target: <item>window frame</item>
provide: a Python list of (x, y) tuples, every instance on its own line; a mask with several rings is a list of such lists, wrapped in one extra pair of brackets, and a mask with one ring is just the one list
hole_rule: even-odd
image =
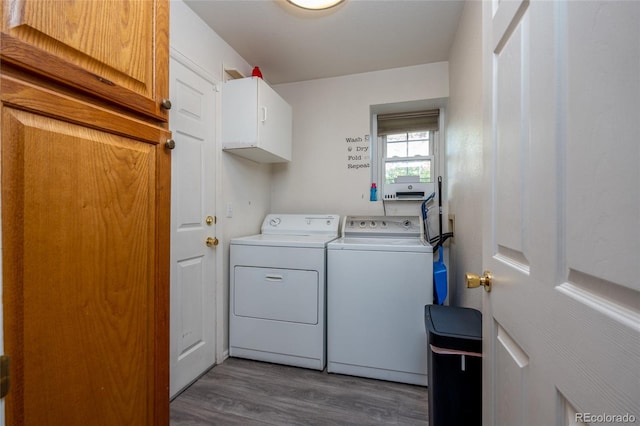
[[(388, 111), (387, 105), (371, 105), (371, 136), (370, 140), (371, 160), (371, 182), (377, 183), (378, 191), (378, 200), (383, 202), (388, 201), (411, 201), (411, 199), (385, 199), (383, 194), (386, 194), (385, 185), (385, 151), (383, 136), (378, 135), (378, 114)], [(431, 155), (433, 158), (431, 173), (431, 183), (435, 186), (438, 176), (443, 176), (445, 172), (443, 158), (445, 138), (444, 125), (446, 117), (446, 98), (440, 98), (427, 101), (420, 101), (419, 109), (439, 109), (438, 130), (432, 130)], [(394, 108), (394, 112), (400, 109)], [(412, 108), (406, 111), (416, 110)]]
[[(381, 176), (380, 181), (381, 184), (390, 184), (396, 182), (387, 182), (387, 164), (392, 163), (401, 163), (422, 162), (427, 161), (430, 163), (429, 172), (429, 181), (424, 181), (420, 180), (421, 183), (434, 183), (434, 172), (436, 161), (434, 153), (434, 141), (437, 131), (433, 130), (424, 130), (428, 135), (426, 139), (409, 139), (409, 134), (421, 132), (421, 130), (416, 130), (403, 132), (406, 136), (405, 141), (388, 141), (387, 138), (390, 134), (381, 136), (381, 150), (380, 172)], [(424, 141), (427, 140), (429, 155), (420, 155), (408, 156), (408, 144), (414, 141)], [(407, 156), (403, 157), (391, 157), (387, 156), (389, 144), (402, 143), (407, 144)], [(392, 135), (398, 135), (403, 133), (399, 132)]]

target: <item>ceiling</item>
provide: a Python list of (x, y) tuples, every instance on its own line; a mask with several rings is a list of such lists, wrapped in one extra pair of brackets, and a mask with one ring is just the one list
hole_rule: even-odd
[(272, 84), (295, 82), (416, 65), (447, 60), (464, 2), (459, 0), (346, 0), (338, 6), (325, 11), (311, 11), (298, 8), (283, 0), (184, 0), (187, 5), (252, 66), (259, 66), (265, 79)]

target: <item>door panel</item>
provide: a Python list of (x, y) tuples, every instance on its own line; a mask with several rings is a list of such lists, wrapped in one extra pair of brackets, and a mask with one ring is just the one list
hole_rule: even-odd
[(175, 395), (213, 365), (215, 361), (215, 247), (206, 247), (205, 240), (209, 237), (215, 237), (216, 226), (214, 222), (207, 224), (206, 217), (215, 215), (215, 156), (214, 152), (215, 118), (215, 94), (213, 85), (172, 57), (171, 62), (171, 95), (174, 106), (171, 111), (170, 122), (176, 142), (172, 160), (172, 195), (171, 326), (171, 396)]
[(524, 106), (527, 100), (528, 93), (523, 80), (524, 42), (526, 35), (523, 22), (516, 22), (508, 38), (503, 39), (499, 50), (495, 51), (495, 67), (499, 77), (496, 87), (496, 154), (495, 173), (496, 207), (495, 237), (498, 253), (507, 261), (521, 264), (523, 268), (529, 268), (525, 253), (526, 223), (526, 204), (529, 194), (527, 176), (521, 172), (526, 170), (528, 138)]
[[(176, 181), (176, 186), (180, 187), (182, 190), (174, 195), (177, 200), (177, 216), (179, 230), (187, 233), (192, 228), (204, 229), (205, 223), (202, 215), (204, 211), (202, 192), (205, 188), (203, 188), (205, 171), (203, 169), (204, 163), (203, 140), (187, 133), (183, 130), (176, 130), (175, 134), (179, 139), (179, 149), (176, 153), (176, 162), (180, 161), (180, 166), (175, 168), (173, 175)], [(194, 132), (201, 129), (190, 127), (189, 130)], [(180, 97), (178, 96), (175, 102), (179, 105)], [(185, 126), (192, 126), (187, 122)], [(184, 113), (184, 110), (177, 113)], [(172, 123), (177, 127), (177, 123)]]
[[(640, 181), (638, 145), (638, 125), (640, 82), (638, 75), (640, 50), (638, 23), (638, 6), (633, 3), (617, 2), (613, 5), (591, 3), (576, 7), (569, 2), (567, 13), (567, 25), (573, 29), (567, 34), (569, 46), (576, 46), (567, 53), (572, 77), (567, 79), (569, 98), (567, 108), (566, 171), (566, 203), (567, 215), (565, 219), (567, 234), (566, 260), (569, 270), (579, 272), (636, 291), (640, 291), (640, 265), (637, 255), (640, 245), (640, 222), (639, 207)], [(579, 214), (589, 210), (598, 221), (594, 223)], [(610, 240), (617, 242), (604, 247), (598, 242)]]
[(559, 255), (566, 272), (557, 283), (558, 300), (570, 320), (558, 325), (555, 337), (560, 341), (575, 342), (574, 346), (558, 346), (558, 369), (579, 367), (589, 379), (589, 386), (598, 389), (597, 397), (576, 387), (570, 378), (563, 375), (558, 378), (558, 388), (578, 413), (584, 411), (615, 414), (633, 413), (640, 423), (640, 345), (640, 236), (640, 147), (638, 143), (640, 100), (640, 4), (636, 2), (586, 2), (579, 5), (568, 2), (562, 10), (562, 25), (572, 29), (565, 34), (567, 59), (565, 72), (567, 93), (564, 173), (565, 177), (564, 210), (560, 228), (567, 237)]
[[(15, 0), (3, 0), (2, 37), (2, 59), (71, 86), (119, 103), (138, 111), (166, 121), (166, 114), (159, 106), (160, 99), (166, 97), (167, 77), (167, 63), (166, 52), (169, 36), (160, 28), (168, 28), (168, 9), (166, 0), (127, 1)], [(64, 22), (51, 18), (65, 16)]]
[(203, 260), (203, 256), (191, 259), (186, 259), (178, 263), (178, 270), (176, 286), (181, 306), (179, 313), (181, 313), (181, 322), (183, 326), (182, 334), (175, 337), (180, 341), (179, 350), (180, 351), (179, 360), (188, 355), (191, 351), (201, 345), (207, 340), (204, 334), (205, 326), (202, 322), (203, 314), (203, 307), (201, 302), (202, 296), (202, 289), (205, 283), (203, 279), (205, 275)]
[(507, 425), (522, 425), (527, 424), (527, 417), (526, 390), (531, 386), (528, 380), (529, 360), (526, 354), (503, 328), (496, 324), (495, 334), (496, 338), (495, 364), (501, 366), (496, 372), (496, 394), (501, 395), (510, 395), (510, 398), (506, 398), (496, 401), (496, 418), (500, 418), (500, 424)]
[(640, 287), (638, 283), (640, 250), (640, 150), (637, 140), (640, 129), (636, 115), (640, 109), (640, 26), (640, 2), (496, 2), (484, 2), (483, 19), (486, 32), (485, 59), (486, 126), (485, 153), (485, 186), (483, 267), (493, 273), (493, 290), (484, 297), (483, 421), (487, 425), (520, 424), (524, 425), (588, 423), (583, 414), (633, 415), (640, 420), (640, 371)]
[(491, 176), (489, 200), (492, 218), (485, 227), (485, 243), (490, 251), (489, 269), (498, 277), (510, 276), (510, 286), (508, 290), (496, 289), (492, 299), (491, 311), (484, 312), (485, 346), (490, 343), (491, 353), (485, 353), (485, 374), (492, 374), (484, 382), (493, 382), (492, 392), (500, 396), (483, 408), (485, 416), (489, 416), (498, 425), (525, 424), (528, 404), (526, 389), (530, 388), (528, 355), (524, 347), (528, 348), (532, 344), (525, 339), (532, 326), (522, 319), (533, 313), (525, 300), (521, 299), (522, 287), (530, 274), (527, 244), (529, 227), (527, 205), (531, 196), (529, 176), (527, 169), (529, 138), (526, 108), (530, 94), (526, 78), (528, 27), (528, 2), (507, 2), (500, 4), (493, 19), (492, 69), (496, 76), (493, 81), (491, 106), (494, 116), (490, 142), (493, 156), (486, 166)]
[[(159, 171), (155, 145), (4, 106), (2, 112), (2, 201), (3, 228), (3, 292), (6, 352), (11, 356), (11, 391), (7, 398), (7, 424), (41, 425), (126, 424), (153, 424), (161, 420), (154, 417), (156, 395), (162, 395), (164, 381), (156, 373), (162, 365), (164, 348), (158, 348), (155, 341), (165, 341), (157, 321), (166, 310), (160, 306), (162, 291), (155, 286), (158, 281), (156, 262), (163, 254), (158, 245), (156, 175)], [(46, 94), (40, 93), (39, 103), (53, 102)], [(84, 111), (78, 103), (73, 111)]]

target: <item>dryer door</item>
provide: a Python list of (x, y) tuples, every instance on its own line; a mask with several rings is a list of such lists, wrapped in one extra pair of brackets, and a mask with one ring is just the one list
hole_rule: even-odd
[(234, 269), (234, 302), (233, 309), (236, 316), (282, 321), (316, 325), (318, 321), (318, 293), (319, 279), (317, 271), (272, 268), (237, 266)]

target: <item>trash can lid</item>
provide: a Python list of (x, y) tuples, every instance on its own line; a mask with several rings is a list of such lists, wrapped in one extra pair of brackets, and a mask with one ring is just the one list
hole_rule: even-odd
[(429, 343), (440, 348), (482, 353), (482, 314), (478, 310), (469, 308), (435, 305), (425, 305), (425, 323), (428, 333)]

